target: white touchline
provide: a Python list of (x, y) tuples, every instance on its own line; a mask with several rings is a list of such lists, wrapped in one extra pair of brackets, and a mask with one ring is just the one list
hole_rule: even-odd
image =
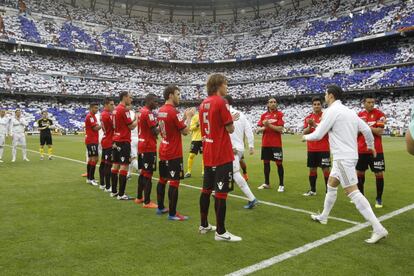
[[(265, 205), (277, 207), (279, 208), (297, 212), (308, 214), (313, 214), (315, 213), (307, 210), (306, 210), (283, 205), (275, 203), (263, 201), (259, 200), (259, 203)], [(343, 222), (356, 225), (358, 225), (361, 223), (354, 221), (350, 220), (336, 217), (329, 216), (329, 219)], [(86, 164), (86, 162), (84, 161), (74, 159), (66, 157), (56, 155), (52, 155), (53, 157), (61, 159), (78, 163), (82, 164)], [(194, 186), (182, 183), (180, 183), (180, 186), (185, 186), (183, 187), (199, 190), (202, 188)], [(246, 200), (248, 200), (248, 198), (241, 196), (233, 194), (229, 194), (230, 197)], [(38, 151), (27, 149), (28, 152), (37, 153), (35, 154), (40, 154)], [(155, 180), (159, 180), (158, 178), (154, 177), (152, 178)], [(6, 145), (7, 147), (11, 147), (10, 145)], [(134, 175), (138, 175), (137, 173), (133, 173)]]
[[(234, 272), (226, 275), (228, 276), (238, 276), (247, 275), (252, 273), (269, 267), (288, 259), (292, 258), (328, 243), (338, 239), (349, 235), (370, 226), (369, 222), (366, 222), (336, 233), (326, 237), (304, 245), (295, 249), (286, 252), (268, 259), (262, 261), (253, 265), (246, 267)], [(414, 209), (414, 204), (412, 204), (402, 208), (389, 213), (378, 218), (380, 221), (384, 221), (401, 214)]]

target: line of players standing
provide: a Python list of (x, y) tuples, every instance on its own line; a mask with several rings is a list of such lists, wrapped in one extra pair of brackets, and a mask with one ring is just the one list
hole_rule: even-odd
[[(168, 213), (168, 220), (183, 221), (189, 219), (177, 211), (179, 181), (184, 178), (182, 143), (181, 136), (191, 132), (191, 121), (195, 113), (195, 109), (186, 109), (183, 115), (175, 109), (179, 105), (180, 97), (179, 87), (169, 85), (163, 92), (165, 103), (159, 110), (157, 116), (154, 112), (157, 107), (157, 97), (153, 94), (148, 94), (145, 99), (145, 105), (133, 117), (130, 113), (132, 98), (128, 92), (121, 92), (119, 105), (115, 108), (113, 100), (106, 98), (99, 125), (95, 115), (98, 111), (98, 104), (90, 104), (90, 113), (86, 116), (85, 123), (86, 134), (85, 141), (88, 153), (87, 176), (87, 183), (98, 186), (119, 200), (128, 200), (131, 198), (125, 194), (129, 164), (131, 160), (131, 130), (138, 127), (138, 167), (140, 171), (138, 181), (137, 196), (133, 201), (149, 209), (156, 209), (156, 213), (160, 215)], [(232, 179), (236, 172), (234, 164), (240, 162), (243, 154), (238, 154), (235, 149), (233, 136), (241, 113), (233, 109), (231, 114), (229, 103), (233, 100), (228, 96), (224, 99), (227, 94), (227, 79), (218, 73), (210, 77), (207, 83), (208, 97), (200, 106), (197, 125), (201, 129), (204, 167), (204, 178), (200, 201), (201, 224), (198, 231), (203, 234), (215, 231), (215, 240), (238, 241), (242, 239), (226, 231), (224, 224), (227, 194), (232, 188), (234, 180), (242, 188), (237, 178)], [(277, 109), (277, 100), (271, 97), (268, 102), (268, 111), (262, 115), (258, 125), (257, 133), (263, 133), (261, 155), (264, 165), (265, 182), (258, 189), (270, 189), (270, 161), (276, 162), (279, 179), (278, 192), (284, 192), (284, 175), (282, 141), (281, 136), (284, 126), (283, 113)], [(382, 201), (384, 161), (382, 152), (381, 137), (385, 121), (385, 115), (374, 107), (375, 100), (371, 96), (364, 99), (365, 110), (358, 115), (369, 124), (375, 137), (375, 144), (378, 155), (375, 159), (367, 152), (363, 135), (358, 138), (360, 156), (357, 167), (359, 187), (363, 193), (364, 173), (369, 165), (377, 177), (377, 208), (382, 207)], [(322, 167), (326, 184), (330, 166), (329, 139), (326, 135), (321, 141), (308, 143), (308, 159), (310, 190), (304, 196), (316, 196), (317, 167)], [(322, 118), (322, 101), (318, 98), (312, 99), (313, 112), (304, 120), (304, 134), (312, 133)], [(159, 133), (162, 139), (159, 148), (159, 164), (160, 178), (157, 185), (157, 204), (151, 201), (152, 180), (153, 174), (157, 167), (157, 137)], [(94, 180), (95, 167), (98, 161), (99, 131), (102, 128), (104, 134), (101, 142), (102, 156), (99, 170), (100, 176), (100, 185)], [(207, 220), (210, 198), (214, 193), (217, 227), (209, 224)], [(242, 189), (249, 198), (249, 203), (246, 208), (253, 208), (258, 202), (249, 189), (250, 194)], [(169, 203), (167, 208), (164, 204), (165, 193), (167, 184), (169, 185), (168, 194)]]

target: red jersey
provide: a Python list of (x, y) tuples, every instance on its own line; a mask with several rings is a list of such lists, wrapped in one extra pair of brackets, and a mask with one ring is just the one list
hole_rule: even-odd
[(97, 130), (95, 130), (92, 128), (98, 125), (97, 120), (95, 114), (94, 114), (90, 112), (86, 115), (85, 122), (85, 144), (98, 144), (99, 142), (99, 131)]
[(101, 145), (103, 149), (107, 149), (112, 147), (113, 139), (113, 124), (112, 113), (105, 109), (101, 112), (101, 123), (102, 129), (104, 133), (102, 138)]
[(203, 138), (203, 157), (204, 165), (208, 167), (213, 167), (222, 165), (234, 161), (234, 155), (230, 136), (225, 127), (227, 125), (233, 123), (232, 117), (227, 102), (221, 96), (213, 95), (215, 96), (210, 96), (205, 99), (200, 106), (199, 115), (201, 134)]
[[(379, 128), (384, 128), (386, 119), (384, 113), (383, 113), (379, 110), (374, 108), (371, 112), (367, 112), (366, 110), (362, 111), (358, 114), (359, 117), (367, 123), (370, 127)], [(358, 152), (361, 153), (370, 153), (370, 151), (368, 151), (364, 136), (360, 133), (358, 136)], [(379, 153), (383, 153), (382, 141), (382, 137), (377, 135), (373, 134), (374, 138), (374, 143), (376, 152)]]
[(151, 152), (156, 152), (156, 144), (157, 146), (156, 136), (154, 136), (151, 129), (157, 126), (157, 121), (151, 110), (145, 106), (140, 110), (139, 125), (138, 130), (139, 128), (139, 134), (138, 152), (142, 153)]
[[(282, 142), (281, 133), (275, 131), (270, 129), (271, 128), (266, 127), (263, 133), (262, 140), (262, 147), (282, 147)], [(284, 114), (280, 111), (277, 110), (272, 112), (270, 111), (267, 112), (262, 115), (258, 123), (258, 126), (262, 127), (264, 126), (263, 122), (264, 120), (268, 120), (271, 125), (276, 126), (284, 126), (283, 115)]]
[(114, 130), (113, 141), (118, 142), (131, 142), (131, 130), (129, 129), (129, 125), (133, 122), (131, 118), (129, 110), (127, 110), (124, 104), (120, 103), (115, 109), (113, 112), (113, 128)]
[(181, 158), (183, 157), (182, 146), (182, 141), (181, 132), (186, 126), (183, 117), (172, 104), (165, 104), (159, 109), (158, 116), (158, 120), (160, 132), (162, 140), (159, 147), (159, 156), (160, 160), (171, 160)]
[[(329, 142), (329, 136), (327, 133), (321, 140), (317, 141), (308, 141), (307, 144), (308, 152), (328, 152), (330, 151)], [(312, 113), (305, 118), (304, 123), (304, 128), (306, 128), (310, 125), (308, 123), (310, 119), (313, 119), (316, 125), (317, 126), (320, 122), (322, 118), (322, 112), (319, 114)], [(314, 132), (315, 131), (315, 127), (311, 127), (310, 129), (310, 133)]]

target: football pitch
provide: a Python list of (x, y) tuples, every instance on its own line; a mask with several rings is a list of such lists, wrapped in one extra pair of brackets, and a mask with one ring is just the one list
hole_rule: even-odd
[[(243, 275), (249, 272), (260, 275), (412, 275), (414, 268), (414, 158), (406, 153), (404, 139), (384, 137), (384, 147), (386, 164), (384, 201), (384, 208), (374, 210), (390, 233), (389, 237), (375, 245), (365, 244), (364, 240), (370, 236), (371, 227), (366, 225), (362, 217), (340, 187), (337, 201), (327, 226), (312, 222), (308, 213), (322, 211), (325, 190), (322, 173), (318, 171), (317, 197), (302, 197), (308, 189), (308, 171), (306, 167), (306, 144), (299, 141), (301, 136), (283, 135), (286, 193), (278, 193), (276, 189), (278, 181), (276, 165), (272, 165), (271, 178), (272, 190), (256, 190), (263, 181), (263, 169), (260, 159), (260, 137), (256, 137), (256, 153), (252, 156), (246, 155), (250, 188), (262, 203), (251, 211), (242, 208), (247, 202), (237, 185), (228, 200), (226, 226), (229, 231), (242, 237), (244, 241), (237, 243), (214, 242), (214, 234), (198, 235), (199, 217), (199, 188), (202, 184), (200, 162), (200, 155), (195, 158), (192, 178), (182, 180), (177, 210), (191, 218), (184, 222), (168, 221), (166, 216), (157, 216), (154, 210), (145, 209), (131, 201), (118, 201), (102, 191), (85, 183), (85, 179), (80, 176), (85, 170), (85, 149), (82, 136), (68, 136), (54, 137), (54, 160), (40, 161), (38, 151), (38, 137), (28, 137), (29, 163), (22, 161), (20, 149), (16, 163), (11, 163), (11, 148), (5, 147), (4, 163), (0, 164), (1, 221), (0, 228), (0, 275), (223, 275), (228, 274)], [(372, 173), (367, 172), (365, 193), (372, 206), (375, 201), (375, 179)], [(134, 175), (127, 185), (127, 195), (135, 196), (138, 176)], [(184, 141), (185, 165), (190, 140), (186, 137)], [(210, 223), (215, 224), (214, 209), (210, 206)], [(153, 180), (152, 200), (156, 200), (156, 181)]]

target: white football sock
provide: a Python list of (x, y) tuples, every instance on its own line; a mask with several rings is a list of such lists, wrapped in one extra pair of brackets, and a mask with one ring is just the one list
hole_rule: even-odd
[(16, 158), (17, 146), (13, 146), (12, 149), (12, 159), (15, 160)]
[(234, 180), (246, 196), (247, 197), (249, 201), (253, 201), (255, 198), (255, 197), (251, 191), (251, 190), (246, 181), (239, 172), (236, 172), (233, 177), (234, 179)]
[(4, 147), (2, 146), (0, 146), (0, 159), (2, 159), (3, 155)]
[(137, 159), (133, 159), (131, 164), (133, 167), (134, 168), (138, 171), (138, 160)]
[(27, 154), (26, 145), (22, 145), (22, 149), (23, 159), (26, 159), (27, 158)]
[(363, 216), (366, 220), (372, 224), (373, 230), (377, 233), (381, 233), (384, 229), (384, 228), (379, 221), (372, 210), (372, 209), (368, 201), (364, 195), (358, 190), (356, 190), (349, 194), (348, 196), (353, 202), (358, 210)]
[(337, 192), (338, 188), (337, 187), (335, 188), (328, 185), (327, 188), (327, 192), (325, 196), (324, 207), (322, 214), (320, 216), (323, 220), (327, 219), (334, 205), (337, 198)]

